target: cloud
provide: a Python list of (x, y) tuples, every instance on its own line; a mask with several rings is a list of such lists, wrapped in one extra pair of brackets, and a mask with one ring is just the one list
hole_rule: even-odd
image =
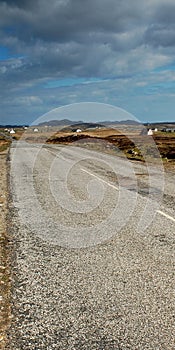
[(15, 103), (18, 107), (20, 105), (29, 107), (32, 106), (40, 104), (44, 103), (43, 102), (38, 96), (22, 96), (17, 98), (16, 97), (13, 101), (12, 99), (12, 104), (15, 105)]
[[(56, 104), (77, 102), (85, 99), (88, 92), (88, 98), (102, 100), (116, 103), (115, 92), (118, 97), (118, 102), (122, 102), (122, 95), (119, 99), (118, 85), (121, 91), (125, 91), (123, 101), (130, 92), (130, 87), (125, 83), (129, 81), (134, 90), (136, 85), (141, 88), (150, 84), (155, 70), (173, 64), (175, 43), (175, 7), (174, 0), (148, 0), (144, 2), (137, 0), (128, 1), (114, 0), (56, 0), (49, 1), (44, 0), (28, 1), (11, 0), (7, 1), (0, 1), (0, 36), (1, 44), (8, 49), (8, 58), (0, 60), (0, 74), (2, 83), (0, 89), (1, 98), (7, 115), (11, 113), (22, 116), (26, 106), (31, 105), (31, 115), (39, 113), (46, 109), (53, 108)], [(59, 80), (63, 82), (67, 79), (74, 79), (76, 84), (76, 80), (87, 86), (64, 86), (61, 82), (53, 84)], [(44, 89), (49, 81), (51, 86), (57, 86), (57, 96), (52, 96), (54, 89)], [(39, 99), (34, 103), (26, 96), (35, 96)], [(167, 79), (160, 71), (156, 78)], [(5, 107), (5, 101), (11, 103), (11, 107)], [(91, 84), (85, 84), (87, 80)], [(91, 83), (94, 79), (93, 88)], [(13, 100), (15, 106), (13, 111)], [(44, 97), (45, 102), (41, 103)], [(94, 80), (99, 80), (98, 84)]]
[[(144, 56), (154, 55), (155, 53), (152, 46), (159, 46), (162, 39), (162, 45), (168, 45), (168, 39), (164, 41), (164, 37), (169, 38), (169, 42), (173, 45), (174, 39), (173, 28), (163, 30), (160, 22), (165, 20), (161, 16), (161, 10), (167, 6), (160, 1), (150, 1), (146, 4), (142, 4), (137, 0), (133, 0), (131, 5), (130, 1), (112, 0), (89, 0), (83, 3), (79, 0), (70, 1), (51, 1), (40, 0), (31, 2), (23, 1), (12, 1), (0, 2), (1, 31), (0, 34), (2, 43), (8, 46), (12, 53), (17, 54), (25, 57), (25, 64), (26, 72), (30, 70), (30, 77), (52, 76), (53, 78), (66, 76), (109, 77), (115, 75), (135, 73), (135, 68), (132, 72), (132, 67), (138, 64)], [(151, 68), (146, 60), (142, 59), (142, 70)], [(162, 51), (156, 53), (156, 56), (166, 56)], [(151, 18), (155, 19), (155, 24), (150, 23)], [(159, 66), (159, 60), (157, 60), (157, 66)], [(26, 80), (29, 75), (26, 73)]]

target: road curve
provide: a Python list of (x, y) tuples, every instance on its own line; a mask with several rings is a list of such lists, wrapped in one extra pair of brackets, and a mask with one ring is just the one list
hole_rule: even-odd
[[(167, 206), (163, 196), (162, 173), (152, 166), (149, 170), (145, 165), (131, 163), (125, 159), (104, 155), (77, 147), (44, 146), (41, 150), (39, 145), (22, 142), (17, 146), (13, 144), (11, 150), (11, 171), (10, 182), (12, 199), (11, 206), (11, 223), (15, 254), (13, 262), (12, 275), (13, 320), (9, 335), (8, 349), (62, 349), (95, 350), (100, 349), (114, 350), (174, 349), (174, 242), (175, 216), (172, 205)], [(150, 180), (148, 184), (148, 171)], [(137, 179), (141, 175), (142, 180)]]

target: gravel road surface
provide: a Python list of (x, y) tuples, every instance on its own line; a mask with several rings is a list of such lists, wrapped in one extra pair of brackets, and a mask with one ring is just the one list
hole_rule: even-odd
[[(27, 144), (22, 141), (16, 149), (15, 142), (11, 148), (11, 232), (14, 242), (14, 253), (12, 259), (12, 276), (13, 320), (9, 335), (8, 350), (28, 349), (91, 350), (171, 350), (175, 349), (174, 268), (174, 243), (175, 221), (174, 202), (175, 194), (173, 181), (175, 177), (166, 178), (165, 190), (163, 194), (162, 172), (158, 171), (158, 167), (147, 168), (145, 164), (133, 163), (123, 159), (86, 150), (79, 147), (44, 146), (41, 150), (38, 144)], [(148, 180), (148, 171), (150, 175), (150, 184)]]

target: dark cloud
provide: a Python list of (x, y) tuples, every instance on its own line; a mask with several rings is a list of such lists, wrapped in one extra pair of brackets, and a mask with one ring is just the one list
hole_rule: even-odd
[[(23, 75), (28, 79), (40, 78), (41, 76), (54, 78), (67, 75), (88, 76), (101, 76), (108, 77), (135, 72), (135, 60), (140, 61), (140, 53), (144, 45), (148, 47), (165, 46), (174, 45), (174, 24), (165, 27), (163, 13), (169, 14), (173, 8), (160, 0), (160, 4), (155, 0), (149, 0), (147, 4), (143, 4), (138, 0), (129, 1), (115, 0), (90, 0), (86, 1), (78, 0), (53, 0), (49, 2), (45, 0), (31, 1), (0, 1), (1, 32), (0, 33), (1, 43), (9, 48), (11, 55), (18, 55), (23, 57), (24, 62), (20, 67), (16, 67), (16, 72), (23, 80)], [(4, 74), (13, 77), (14, 71), (8, 63), (0, 69)], [(144, 56), (148, 54), (148, 49)]]
[(172, 26), (168, 25), (157, 24), (149, 27), (145, 34), (145, 41), (146, 43), (155, 47), (165, 47), (163, 48), (171, 47), (175, 47), (175, 24), (171, 25)]
[[(95, 77), (101, 79), (133, 76), (142, 72), (151, 70), (171, 62), (174, 58), (173, 50), (175, 43), (175, 7), (174, 0), (164, 1), (166, 0), (148, 0), (144, 2), (137, 0), (85, 0), (37, 0), (0, 1), (0, 37), (1, 45), (7, 48), (11, 58), (0, 62), (1, 86), (6, 86), (5, 90), (1, 87), (0, 92), (6, 102), (9, 92), (15, 99), (15, 94), (26, 96), (31, 88), (35, 91), (48, 80), (70, 77)], [(25, 101), (35, 101), (29, 98)]]
[(175, 5), (174, 1), (170, 1), (166, 2), (164, 1), (160, 1), (160, 3), (154, 10), (152, 16), (152, 22), (151, 24), (147, 26), (147, 30), (145, 32), (144, 39), (147, 44), (156, 47), (160, 47), (164, 48), (173, 47), (175, 46)]
[[(111, 0), (106, 1), (100, 0), (92, 0), (84, 1), (80, 0), (68, 1), (52, 1), (50, 2), (41, 0), (41, 1), (32, 2), (10, 1), (1, 3), (1, 17), (3, 25), (15, 24), (16, 31), (19, 37), (26, 40), (37, 39), (51, 41), (63, 42), (76, 39), (76, 37), (90, 33), (120, 32), (125, 31), (136, 21), (141, 19), (142, 15), (141, 7), (138, 1), (132, 1), (137, 6), (130, 6), (130, 2)], [(21, 30), (21, 25), (25, 26), (23, 30)]]
[(15, 8), (13, 7), (17, 8), (15, 7), (26, 9), (24, 8), (28, 9), (33, 7), (37, 5), (38, 1), (38, 0), (34, 1), (36, 0), (29, 0), (31, 1), (25, 0), (9, 0), (3, 1), (5, 0), (0, 0), (0, 4), (3, 3), (1, 4), (6, 4), (10, 7)]
[(168, 2), (168, 1), (161, 4), (157, 8), (154, 15), (154, 20), (162, 24), (167, 25), (173, 24), (174, 26), (175, 20), (175, 5), (174, 1)]
[[(86, 1), (78, 0), (53, 0), (49, 2), (45, 0), (31, 1), (14, 1), (0, 1), (0, 10), (1, 26), (6, 34), (11, 27), (11, 35), (18, 38), (22, 43), (31, 44), (37, 41), (64, 43), (72, 41), (83, 43), (90, 40), (94, 42), (101, 40), (101, 42), (110, 43), (111, 40), (114, 41), (114, 35), (135, 31), (143, 33), (143, 29), (147, 34), (145, 36), (147, 44), (152, 29), (154, 33), (154, 26), (163, 28), (166, 24), (170, 25), (174, 25), (175, 13), (175, 4), (167, 4), (160, 0), (160, 4), (156, 0), (150, 1), (146, 4), (137, 0), (128, 1), (116, 0), (90, 0)], [(130, 41), (130, 48), (132, 45), (132, 41)], [(136, 42), (133, 39), (135, 47)], [(138, 45), (141, 43), (138, 40)]]
[[(1, 41), (4, 46), (8, 46), (12, 54), (17, 54), (26, 57), (25, 63), (22, 69), (17, 69), (18, 74), (33, 77), (38, 78), (42, 75), (56, 77), (67, 75), (90, 76), (112, 76), (112, 74), (121, 74), (114, 67), (117, 56), (137, 47), (141, 41), (139, 33), (132, 35), (131, 27), (141, 20), (142, 14), (141, 7), (138, 1), (133, 1), (134, 6), (130, 6), (129, 2), (110, 0), (106, 1), (100, 0), (90, 0), (82, 2), (81, 0), (67, 1), (41, 1), (33, 2), (19, 1), (11, 1), (1, 2), (0, 12), (1, 20)], [(7, 68), (3, 66), (3, 71), (6, 70), (6, 75), (12, 70), (8, 64)], [(31, 73), (27, 74), (27, 69)]]

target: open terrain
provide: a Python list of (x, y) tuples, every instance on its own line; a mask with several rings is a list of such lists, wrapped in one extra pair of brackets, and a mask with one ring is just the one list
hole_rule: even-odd
[[(114, 156), (119, 149), (125, 154), (128, 159), (144, 160), (145, 155), (155, 158), (157, 157), (157, 153), (153, 144), (153, 139), (157, 146), (163, 161), (174, 163), (175, 157), (175, 132), (164, 132), (162, 131), (154, 132), (153, 138), (146, 135), (146, 128), (136, 124), (127, 125), (123, 124), (108, 126), (100, 126), (95, 124), (92, 128), (93, 124), (88, 127), (86, 122), (82, 124), (79, 124), (63, 126), (40, 126), (37, 133), (33, 132), (34, 128), (31, 127), (26, 131), (19, 129), (16, 130), (16, 134), (12, 137), (17, 140), (22, 138), (28, 142), (40, 143), (45, 144), (45, 143), (58, 144), (68, 144), (73, 143), (88, 148), (101, 150), (102, 152), (113, 153)], [(161, 130), (166, 129), (164, 124), (161, 125)], [(75, 132), (78, 128), (82, 132)], [(121, 151), (119, 155), (122, 155)]]

